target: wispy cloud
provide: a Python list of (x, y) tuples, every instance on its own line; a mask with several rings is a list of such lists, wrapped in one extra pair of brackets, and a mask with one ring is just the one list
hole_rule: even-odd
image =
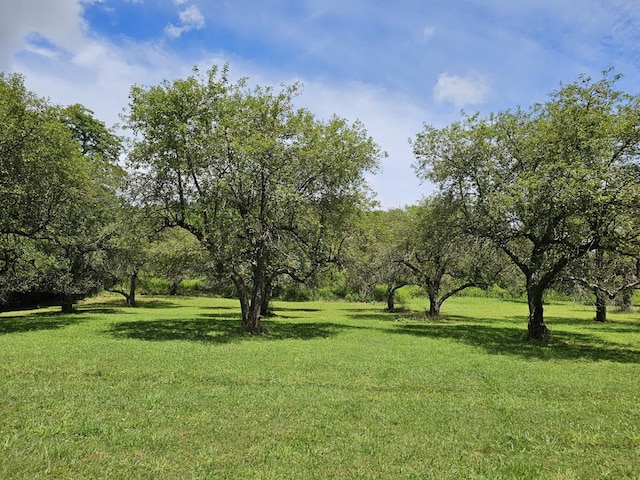
[(431, 25), (428, 25), (422, 28), (421, 42), (424, 44), (428, 43), (428, 42), (435, 32), (435, 28)]
[(435, 100), (441, 102), (449, 102), (458, 107), (481, 104), (485, 102), (490, 91), (489, 83), (484, 78), (479, 76), (471, 77), (465, 77), (454, 75), (450, 75), (446, 72), (439, 75), (433, 90)]
[[(178, 38), (184, 33), (196, 29), (202, 29), (205, 24), (205, 18), (196, 5), (191, 5), (179, 12), (179, 24), (177, 25), (170, 23), (165, 27), (165, 33), (172, 38)], [(175, 0), (176, 5), (182, 5), (186, 3), (186, 0)]]
[(60, 104), (83, 103), (108, 124), (117, 122), (132, 84), (152, 85), (188, 75), (195, 63), (204, 71), (214, 64), (231, 63), (231, 75), (246, 76), (253, 82), (274, 87), (299, 77), (306, 85), (299, 103), (323, 118), (335, 113), (350, 119), (360, 118), (375, 141), (390, 153), (381, 173), (370, 179), (385, 207), (410, 203), (427, 192), (427, 186), (418, 184), (410, 165), (414, 158), (406, 140), (420, 131), (423, 121), (440, 127), (458, 119), (460, 108), (474, 107), (485, 113), (541, 101), (561, 82), (573, 82), (581, 72), (595, 76), (611, 65), (624, 74), (625, 88), (634, 94), (640, 84), (638, 57), (640, 41), (640, 3), (629, 0), (605, 0), (516, 2), (504, 0), (438, 2), (434, 0), (399, 0), (395, 2), (373, 2), (365, 0), (302, 0), (298, 2), (241, 0), (40, 0), (0, 1), (0, 70), (22, 72), (30, 89)]

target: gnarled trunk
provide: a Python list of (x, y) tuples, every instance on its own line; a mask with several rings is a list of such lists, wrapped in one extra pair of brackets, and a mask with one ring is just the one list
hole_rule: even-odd
[(596, 312), (595, 321), (604, 323), (606, 322), (607, 312), (607, 297), (605, 293), (602, 289), (596, 287), (592, 290), (594, 290), (595, 300), (595, 306)]
[(129, 294), (125, 295), (126, 299), (126, 303), (128, 306), (135, 307), (136, 305), (136, 291), (137, 283), (138, 269), (134, 268), (131, 274), (130, 279), (130, 283)]
[(387, 311), (393, 313), (395, 310), (395, 295), (396, 291), (408, 284), (405, 282), (401, 282), (397, 283), (393, 282), (387, 283), (386, 295)]
[(621, 311), (626, 312), (633, 312), (633, 305), (632, 301), (633, 293), (633, 289), (626, 289), (622, 291), (620, 306)]
[(543, 310), (543, 297), (544, 289), (537, 285), (532, 285), (529, 280), (527, 283), (527, 292), (529, 312), (528, 331), (528, 339), (536, 341), (548, 341), (550, 337), (550, 333), (544, 322)]
[(267, 264), (265, 256), (258, 256), (253, 267), (252, 283), (250, 291), (241, 275), (233, 273), (232, 278), (236, 288), (241, 305), (243, 330), (250, 333), (261, 333), (262, 329), (261, 320), (263, 303), (267, 282), (266, 268)]
[(272, 297), (273, 287), (272, 288), (273, 283), (273, 279), (269, 276), (265, 281), (264, 292), (263, 290), (262, 300), (261, 315), (264, 317), (269, 317), (274, 314), (270, 308), (270, 301)]
[(439, 282), (433, 282), (431, 286), (428, 288), (429, 304), (429, 317), (439, 317), (440, 313), (441, 302), (439, 297), (440, 291), (440, 286)]
[(394, 290), (393, 285), (390, 284), (388, 285), (387, 286), (386, 295), (387, 311), (392, 313), (395, 312), (395, 288)]

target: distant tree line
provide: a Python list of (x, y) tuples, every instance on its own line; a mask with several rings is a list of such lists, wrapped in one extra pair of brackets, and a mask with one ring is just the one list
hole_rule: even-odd
[(416, 284), (429, 300), (429, 315), (438, 316), (445, 300), (471, 286), (483, 289), (522, 286), (529, 308), (528, 334), (534, 341), (550, 338), (543, 314), (545, 291), (585, 289), (593, 294), (597, 320), (605, 321), (608, 301), (619, 296), (629, 306), (632, 291), (640, 286), (640, 98), (615, 89), (620, 77), (607, 70), (599, 80), (584, 77), (551, 93), (547, 102), (485, 116), (472, 115), (441, 129), (426, 124), (412, 141), (416, 175), (437, 185), (437, 193), (403, 209), (379, 210), (365, 180), (386, 155), (360, 124), (336, 116), (324, 121), (293, 104), (300, 87), (296, 84), (279, 88), (250, 87), (246, 79), (231, 83), (226, 66), (151, 87), (133, 86), (122, 118), (127, 138), (120, 137), (82, 105), (56, 106), (25, 89), (23, 76), (0, 74), (0, 309), (55, 303), (68, 312), (79, 299), (106, 290), (121, 294), (128, 305), (135, 306), (137, 289), (151, 278), (164, 279), (169, 294), (176, 294), (185, 279), (200, 279), (211, 291), (238, 296), (245, 331), (260, 332), (272, 298), (292, 291), (341, 285), (343, 295), (367, 299), (380, 292), (392, 312), (398, 290)]

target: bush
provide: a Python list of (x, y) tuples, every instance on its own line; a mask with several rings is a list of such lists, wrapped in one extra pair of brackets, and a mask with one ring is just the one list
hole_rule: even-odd
[(273, 296), (285, 301), (309, 301), (312, 296), (309, 288), (303, 285), (295, 284), (289, 284), (278, 287), (275, 292), (274, 290)]
[(177, 294), (180, 295), (191, 296), (203, 293), (209, 291), (208, 287), (203, 279), (190, 279), (184, 280), (179, 284)]
[(375, 285), (372, 292), (373, 300), (378, 302), (382, 302), (386, 301), (387, 288), (386, 285), (378, 284), (376, 285)]
[(140, 276), (138, 279), (137, 292), (144, 295), (168, 295), (170, 291), (171, 287), (171, 283), (167, 280), (155, 277)]

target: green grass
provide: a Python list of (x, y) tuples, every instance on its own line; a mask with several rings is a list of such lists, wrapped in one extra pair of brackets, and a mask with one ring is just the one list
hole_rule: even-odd
[[(329, 478), (546, 479), (640, 478), (640, 314), (610, 313), (610, 323), (594, 324), (592, 309), (568, 303), (549, 304), (544, 310), (555, 341), (545, 346), (525, 343), (526, 305), (481, 298), (453, 298), (444, 305), (442, 320), (427, 320), (418, 315), (382, 313), (383, 305), (331, 302), (275, 303), (277, 317), (268, 321), (269, 335), (249, 336), (240, 332), (237, 301), (201, 298), (144, 298), (137, 309), (121, 307), (119, 299), (84, 303), (75, 315), (63, 315), (47, 310), (31, 314), (0, 314), (0, 478), (15, 479), (187, 479), (196, 478), (325, 479)], [(411, 306), (419, 312), (426, 306), (417, 302)]]

